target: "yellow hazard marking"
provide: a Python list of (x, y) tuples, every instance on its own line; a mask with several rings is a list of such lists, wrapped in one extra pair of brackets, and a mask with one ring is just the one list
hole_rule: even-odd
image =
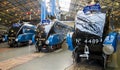
[(46, 54), (44, 53), (32, 53), (34, 54), (30, 54), (18, 57), (9, 59), (4, 61), (0, 62), (0, 70), (9, 70), (15, 67), (16, 66), (23, 64), (35, 58), (44, 56)]

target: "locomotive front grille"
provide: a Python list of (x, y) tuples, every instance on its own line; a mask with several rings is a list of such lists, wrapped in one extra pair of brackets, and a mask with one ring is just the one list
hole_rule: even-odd
[(15, 37), (8, 37), (8, 44), (14, 43), (15, 41)]
[(13, 43), (11, 42), (15, 41), (15, 37), (8, 37), (8, 43)]

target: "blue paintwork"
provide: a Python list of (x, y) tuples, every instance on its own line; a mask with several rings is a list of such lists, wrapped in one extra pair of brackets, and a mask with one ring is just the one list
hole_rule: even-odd
[(22, 25), (19, 23), (15, 23), (11, 26), (16, 27), (20, 27)]
[(24, 29), (23, 28), (23, 33), (34, 33), (35, 34), (36, 33), (35, 30), (29, 29), (30, 30)]
[(47, 15), (47, 10), (46, 5), (44, 1), (42, 1), (41, 4), (41, 23), (43, 19), (44, 20), (45, 20)]
[(114, 52), (116, 52), (117, 48), (117, 39), (118, 33), (114, 32), (110, 32), (106, 38), (105, 39), (103, 43), (103, 44), (108, 45), (112, 45), (113, 49), (114, 47)]
[(74, 48), (72, 42), (72, 37), (70, 33), (68, 33), (66, 38), (66, 42), (68, 46), (68, 49), (72, 51), (74, 50)]
[(61, 38), (62, 36), (65, 37), (61, 34), (54, 34), (49, 36), (47, 41), (49, 41), (49, 45), (52, 46), (63, 42), (64, 38)]
[(7, 42), (8, 38), (8, 37), (7, 33), (5, 36), (4, 34), (4, 42)]
[(101, 11), (101, 8), (99, 3), (97, 4), (96, 4), (89, 6), (85, 6), (83, 10), (84, 14), (85, 13), (89, 11), (94, 11), (92, 10), (97, 11), (99, 11), (97, 12)]
[(34, 34), (32, 33), (26, 33), (18, 35), (17, 40), (18, 38), (18, 42), (25, 42), (31, 40), (32, 40), (32, 38)]
[(23, 34), (19, 34), (17, 38), (15, 39), (18, 39), (17, 42), (26, 42), (31, 40), (33, 44), (35, 42), (33, 41), (32, 40), (32, 39), (36, 32), (35, 29), (36, 31), (36, 26), (28, 24), (24, 24), (26, 25), (23, 25)]
[(42, 20), (42, 24), (47, 24), (45, 23), (50, 24), (50, 20), (45, 19), (47, 20)]
[(32, 37), (32, 43), (36, 44), (34, 43), (36, 43), (35, 38), (35, 33)]
[(120, 42), (120, 34), (118, 34), (118, 39)]
[(8, 35), (7, 34), (3, 35), (2, 39), (3, 37), (3, 42), (7, 42), (8, 40)]
[(56, 7), (55, 4), (56, 0), (50, 0), (51, 4), (51, 15), (54, 16), (55, 16)]

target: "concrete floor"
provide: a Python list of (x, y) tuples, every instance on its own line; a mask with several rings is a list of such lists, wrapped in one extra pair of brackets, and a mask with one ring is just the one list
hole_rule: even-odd
[[(64, 69), (72, 64), (72, 58), (71, 56), (72, 52), (68, 50), (67, 49), (66, 45), (64, 44), (63, 48), (59, 50), (49, 53), (44, 53), (45, 55), (41, 57), (39, 57), (41, 54), (42, 53), (36, 53), (39, 54), (38, 57), (33, 58), (33, 59), (24, 63), (18, 64), (12, 66), (12, 63), (11, 65), (8, 65), (12, 67), (8, 68), (8, 69), (13, 70), (64, 70)], [(6, 49), (5, 51), (0, 52), (0, 62), (3, 62), (3, 63), (5, 66), (3, 67), (7, 67), (7, 65), (6, 65), (7, 63), (11, 64), (10, 63), (11, 60), (8, 59), (14, 59), (12, 60), (13, 62), (17, 62), (18, 61), (13, 61), (14, 60), (18, 57), (24, 58), (24, 54), (26, 56), (30, 54), (37, 54), (35, 53), (35, 49), (34, 45), (28, 46), (17, 48), (7, 48), (8, 46), (8, 44), (7, 46), (5, 42), (4, 44), (0, 44), (1, 45), (0, 49)], [(4, 63), (3, 61), (7, 61), (5, 63), (6, 63), (5, 65)], [(6, 70), (3, 68), (3, 69), (0, 67), (2, 70)], [(9, 60), (10, 61), (8, 61), (5, 60)]]
[[(63, 45), (62, 49), (49, 53), (44, 53), (44, 57), (43, 55), (42, 57), (41, 54), (43, 54), (43, 53), (37, 53), (38, 55), (36, 56), (35, 49), (34, 45), (28, 46), (17, 48), (8, 48), (8, 45), (6, 43), (2, 43), (1, 45), (0, 43), (0, 69), (3, 70), (82, 70), (79, 68), (86, 67), (83, 65), (82, 67), (80, 66), (75, 66), (74, 64), (74, 69), (70, 68), (72, 69), (67, 69), (73, 65), (72, 56), (71, 58), (72, 52), (68, 50), (67, 51), (67, 47), (65, 43)], [(120, 59), (120, 55), (119, 57), (120, 50), (119, 49), (117, 53), (118, 57), (118, 68), (107, 68), (107, 70), (119, 70), (120, 62), (119, 63)], [(32, 55), (36, 57), (34, 57), (31, 60), (31, 57), (27, 55), (31, 55), (29, 54), (34, 54)], [(118, 45), (119, 43), (118, 48), (120, 48), (120, 42), (119, 41)], [(22, 58), (22, 62), (17, 60), (21, 60), (20, 59)], [(86, 69), (81, 69), (84, 70), (88, 70)], [(78, 69), (75, 68), (78, 67)], [(27, 56), (29, 57), (24, 57)], [(13, 61), (16, 60), (18, 61)], [(30, 57), (30, 61), (29, 59)], [(3, 63), (3, 67), (2, 65)], [(4, 51), (1, 51), (2, 50)], [(11, 59), (13, 60), (10, 60)], [(26, 61), (27, 60), (29, 61)], [(12, 64), (13, 63), (15, 64)]]
[(13, 68), (12, 70), (64, 70), (64, 69), (72, 64), (71, 60), (72, 61), (70, 54), (71, 55), (69, 51), (66, 51), (64, 50), (60, 52), (54, 52), (50, 54), (43, 57), (38, 58), (34, 59), (31, 61), (27, 63), (23, 64), (18, 67)]

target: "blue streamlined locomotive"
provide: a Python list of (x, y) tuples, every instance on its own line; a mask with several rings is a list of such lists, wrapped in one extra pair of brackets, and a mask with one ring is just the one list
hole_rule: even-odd
[(63, 42), (65, 39), (67, 33), (72, 31), (73, 29), (73, 28), (62, 23), (58, 21), (55, 21), (55, 22), (48, 25), (42, 25), (42, 24), (38, 26), (38, 29), (37, 27), (35, 38), (36, 42), (35, 47), (36, 47), (36, 51), (41, 52), (39, 51), (48, 52), (61, 48), (61, 46)]
[(114, 32), (109, 33), (109, 22), (110, 14), (109, 10), (106, 14), (106, 16), (104, 13), (92, 11), (92, 13), (87, 13), (87, 14), (82, 11), (79, 11), (77, 14), (75, 22), (75, 32), (68, 33), (67, 36), (66, 41), (67, 39), (68, 49), (73, 51), (73, 61), (77, 63), (80, 63), (82, 59), (82, 58), (86, 58), (86, 60), (94, 60), (98, 61), (105, 69), (107, 62), (108, 58), (112, 53), (116, 51), (117, 35), (117, 34), (118, 33)]
[(35, 29), (36, 31), (36, 26), (26, 23), (22, 24), (16, 23), (18, 24), (13, 24), (9, 30), (8, 33), (8, 43), (10, 46), (11, 47), (18, 47), (23, 44), (27, 44), (31, 42), (32, 44), (32, 38), (35, 34), (36, 33)]

